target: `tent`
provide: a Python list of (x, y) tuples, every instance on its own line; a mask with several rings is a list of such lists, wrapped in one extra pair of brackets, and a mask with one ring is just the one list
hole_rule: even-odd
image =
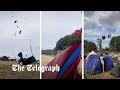
[(75, 39), (76, 38), (80, 35), (81, 31), (80, 30), (76, 30), (76, 31), (72, 33), (72, 35)]
[[(80, 74), (79, 75), (81, 68), (80, 70), (81, 64), (80, 65), (81, 59), (81, 57), (80, 59), (81, 55), (81, 45), (79, 44), (76, 44), (72, 45), (65, 50), (61, 53), (56, 56), (47, 66), (55, 66), (56, 64), (60, 67), (60, 71), (59, 72), (55, 71), (57, 72), (46, 71), (42, 73), (42, 79), (80, 79), (82, 78)], [(79, 68), (78, 66), (79, 64)]]
[(105, 66), (105, 70), (109, 70), (113, 68), (114, 67), (112, 58), (110, 58), (112, 57), (107, 54), (104, 54), (104, 60)]
[(117, 77), (120, 77), (120, 63), (117, 63), (113, 69), (112, 68), (111, 74)]
[(85, 59), (86, 61), (90, 55), (98, 55), (92, 50)]
[[(100, 60), (100, 55), (96, 54), (98, 55), (93, 54), (89, 56), (86, 61), (85, 66), (86, 71), (92, 74), (100, 73), (102, 70), (102, 66)], [(113, 62), (111, 58), (108, 54), (104, 54), (103, 58), (104, 56), (104, 63), (105, 67), (104, 65), (105, 69), (105, 70), (109, 70), (113, 68), (114, 67)]]
[(86, 58), (84, 55), (84, 64), (87, 62), (85, 61), (89, 59), (87, 58), (91, 55), (97, 55), (93, 50), (89, 53), (88, 54)]

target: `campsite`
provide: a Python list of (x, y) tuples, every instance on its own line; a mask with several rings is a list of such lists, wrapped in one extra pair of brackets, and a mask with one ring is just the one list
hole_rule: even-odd
[(0, 14), (0, 24), (1, 22), (0, 29), (0, 66), (0, 79), (39, 79), (40, 77), (40, 72), (38, 71), (29, 71), (25, 69), (25, 71), (14, 71), (12, 66), (14, 65), (18, 65), (22, 67), (26, 67), (28, 65), (38, 65), (39, 67), (40, 59), (40, 53), (39, 53), (40, 48), (39, 41), (40, 43), (39, 34), (40, 30), (39, 26), (39, 21), (40, 13), (36, 11), (35, 12), (29, 11), (1, 11)]
[[(106, 72), (102, 73), (103, 72), (95, 74), (91, 75), (90, 73), (85, 72), (85, 79), (120, 79), (120, 77), (112, 75), (112, 70), (107, 70), (109, 71), (104, 71)], [(115, 62), (114, 65), (118, 64)], [(116, 61), (118, 60), (112, 60), (114, 61), (112, 62)], [(117, 72), (118, 74), (118, 71)]]
[(99, 57), (93, 50), (86, 59), (88, 61), (85, 61), (85, 78), (90, 79), (120, 79), (120, 77), (119, 77), (115, 75), (119, 75), (120, 76), (118, 71), (120, 70), (118, 70), (119, 66), (118, 67), (116, 70), (116, 65), (119, 64), (118, 60), (117, 59), (113, 59), (109, 56), (105, 56), (105, 70), (104, 74), (102, 71), (101, 64), (99, 58)]
[[(84, 75), (85, 79), (120, 79), (120, 44), (120, 34), (119, 32), (120, 28), (117, 27), (118, 23), (120, 23), (120, 21), (117, 19), (120, 17), (118, 17), (120, 12), (115, 11), (117, 12), (109, 11), (110, 12), (102, 11), (85, 11), (85, 15), (84, 20), (85, 18), (85, 23), (84, 44)], [(112, 24), (109, 23), (112, 16), (113, 18), (114, 16), (113, 21), (114, 21), (113, 23), (111, 19), (111, 22)], [(116, 15), (114, 14), (112, 13), (116, 13)], [(93, 32), (95, 33), (90, 33)], [(117, 14), (118, 16), (116, 16)], [(94, 22), (93, 20), (94, 18)]]

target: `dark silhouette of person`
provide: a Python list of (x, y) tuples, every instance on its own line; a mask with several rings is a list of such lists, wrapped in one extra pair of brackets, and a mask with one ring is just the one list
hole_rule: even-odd
[(22, 52), (18, 53), (18, 55), (20, 58), (18, 62), (18, 64), (24, 61)]

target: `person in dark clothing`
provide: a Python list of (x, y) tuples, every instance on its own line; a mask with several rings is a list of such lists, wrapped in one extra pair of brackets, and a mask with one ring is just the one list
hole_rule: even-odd
[(22, 52), (18, 53), (18, 55), (20, 58), (18, 62), (18, 64), (24, 61)]

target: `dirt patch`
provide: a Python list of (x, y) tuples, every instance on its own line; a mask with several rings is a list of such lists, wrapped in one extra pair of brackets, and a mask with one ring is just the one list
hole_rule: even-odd
[(101, 73), (92, 75), (88, 73), (86, 74), (86, 78), (89, 79), (120, 79), (120, 77), (116, 77), (113, 75), (111, 75), (111, 70), (107, 71), (105, 73)]

